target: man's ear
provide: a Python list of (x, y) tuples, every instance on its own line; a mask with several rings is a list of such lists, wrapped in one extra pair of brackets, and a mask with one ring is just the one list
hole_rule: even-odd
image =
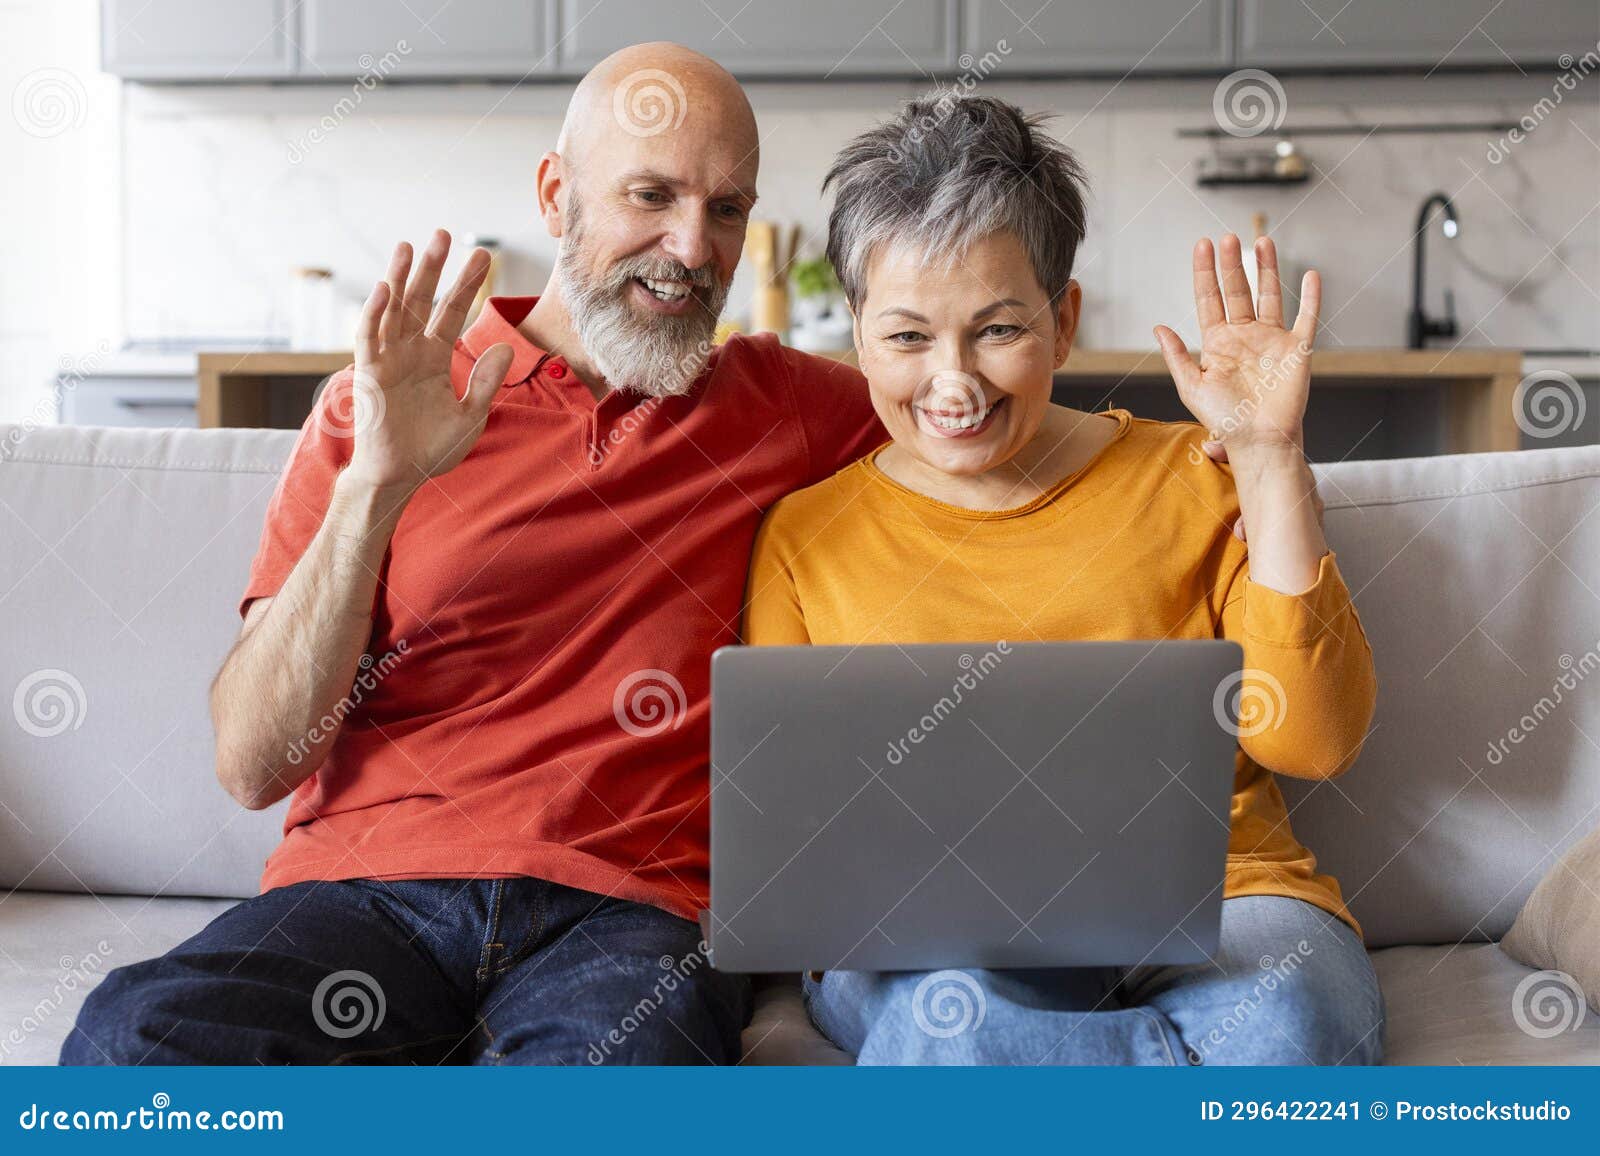
[(1070, 279), (1056, 306), (1056, 328), (1054, 350), (1055, 367), (1059, 368), (1066, 360), (1073, 343), (1081, 314), (1082, 292), (1080, 284), (1074, 279)]
[(560, 195), (564, 186), (564, 175), (563, 160), (558, 152), (548, 151), (541, 156), (536, 175), (536, 193), (539, 212), (549, 235), (554, 238), (560, 238), (564, 232), (565, 223), (561, 205)]

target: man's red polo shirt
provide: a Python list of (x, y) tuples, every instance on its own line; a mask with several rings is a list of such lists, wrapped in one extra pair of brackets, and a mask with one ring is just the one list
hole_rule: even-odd
[[(737, 637), (752, 540), (762, 513), (784, 494), (828, 476), (884, 438), (857, 371), (783, 348), (770, 336), (736, 337), (713, 352), (709, 368), (688, 396), (661, 400), (615, 391), (597, 401), (561, 358), (541, 351), (517, 330), (535, 298), (492, 299), (458, 345), (451, 373), (459, 395), (476, 356), (498, 341), (510, 342), (517, 354), (479, 442), (459, 466), (421, 488), (401, 518), (381, 574), (367, 668), (327, 761), (293, 795), (282, 842), (266, 863), (262, 890), (311, 879), (530, 876), (654, 905), (689, 918), (708, 903), (709, 655)], [(329, 385), (318, 414), (307, 421), (271, 504), (243, 603), (278, 591), (322, 523), (336, 476), (353, 445), (326, 407), (350, 386), (348, 369)]]

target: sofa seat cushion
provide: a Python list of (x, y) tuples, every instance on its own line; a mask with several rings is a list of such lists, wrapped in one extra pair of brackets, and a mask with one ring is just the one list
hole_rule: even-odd
[(53, 1064), (88, 992), (114, 968), (164, 953), (192, 935), (232, 904), (233, 900), (112, 896), (18, 891), (0, 894), (0, 1064)]
[[(1536, 973), (1507, 956), (1497, 944), (1466, 944), (1454, 947), (1395, 947), (1371, 954), (1388, 1009), (1386, 1063), (1398, 1065), (1483, 1064), (1536, 1065), (1600, 1065), (1600, 1016), (1585, 1012), (1580, 1002), (1558, 1010), (1553, 1002), (1544, 1006), (1555, 1018), (1543, 1021), (1529, 1003), (1539, 991), (1531, 984), (1521, 996), (1524, 1017), (1537, 1031), (1543, 1022), (1553, 1026), (1563, 1014), (1577, 1027), (1542, 1039), (1521, 1029), (1514, 1010), (1519, 984)], [(765, 1065), (850, 1064), (852, 1057), (835, 1047), (810, 1024), (797, 983), (757, 991), (754, 1016), (744, 1035), (745, 1063)], [(1564, 998), (1559, 988), (1545, 988), (1551, 1001)]]
[[(53, 1064), (88, 991), (111, 969), (162, 953), (189, 937), (232, 904), (230, 900), (76, 895), (15, 891), (0, 897), (0, 1064)], [(1519, 983), (1534, 972), (1509, 958), (1495, 943), (1450, 947), (1395, 947), (1372, 954), (1388, 1009), (1387, 1062), (1394, 1064), (1600, 1064), (1600, 1016), (1586, 1014), (1577, 1029), (1540, 1039), (1519, 1028), (1513, 1009)], [(852, 1060), (813, 1028), (802, 1004), (798, 984), (767, 987), (757, 992), (754, 1016), (744, 1035), (746, 1065), (849, 1064)]]
[[(1529, 1003), (1539, 998), (1540, 987), (1531, 982), (1519, 993), (1519, 985), (1537, 973), (1507, 956), (1496, 943), (1430, 947), (1404, 946), (1375, 951), (1372, 956), (1387, 1008), (1386, 1063), (1405, 1065), (1600, 1065), (1600, 1017), (1585, 1011), (1580, 999), (1572, 999), (1573, 1007), (1547, 1020)], [(1519, 1026), (1519, 1018), (1538, 1031), (1542, 1023), (1570, 1022), (1577, 1026), (1542, 1039)], [(1544, 989), (1552, 1002), (1562, 997), (1559, 988)], [(1553, 1002), (1541, 1009), (1546, 1013), (1557, 1010)]]

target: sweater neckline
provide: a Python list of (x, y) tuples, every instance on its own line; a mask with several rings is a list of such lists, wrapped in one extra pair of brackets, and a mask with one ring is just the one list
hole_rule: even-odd
[(1054, 505), (1070, 490), (1076, 490), (1080, 497), (1087, 498), (1094, 487), (1085, 484), (1109, 475), (1102, 467), (1125, 446), (1133, 418), (1126, 409), (1107, 409), (1099, 415), (1111, 417), (1119, 423), (1111, 438), (1076, 470), (1065, 476), (1033, 499), (1022, 505), (995, 510), (975, 509), (941, 501), (905, 485), (888, 475), (878, 464), (877, 459), (893, 442), (885, 442), (857, 463), (872, 482), (925, 509), (968, 522), (996, 522), (1022, 518)]

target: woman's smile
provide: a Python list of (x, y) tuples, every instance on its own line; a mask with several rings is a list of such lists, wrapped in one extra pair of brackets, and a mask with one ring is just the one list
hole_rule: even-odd
[(943, 402), (935, 403), (939, 408), (924, 404), (915, 407), (919, 428), (927, 435), (942, 439), (979, 437), (987, 432), (1008, 399), (1002, 397), (983, 404), (982, 408), (971, 405), (948, 407)]

